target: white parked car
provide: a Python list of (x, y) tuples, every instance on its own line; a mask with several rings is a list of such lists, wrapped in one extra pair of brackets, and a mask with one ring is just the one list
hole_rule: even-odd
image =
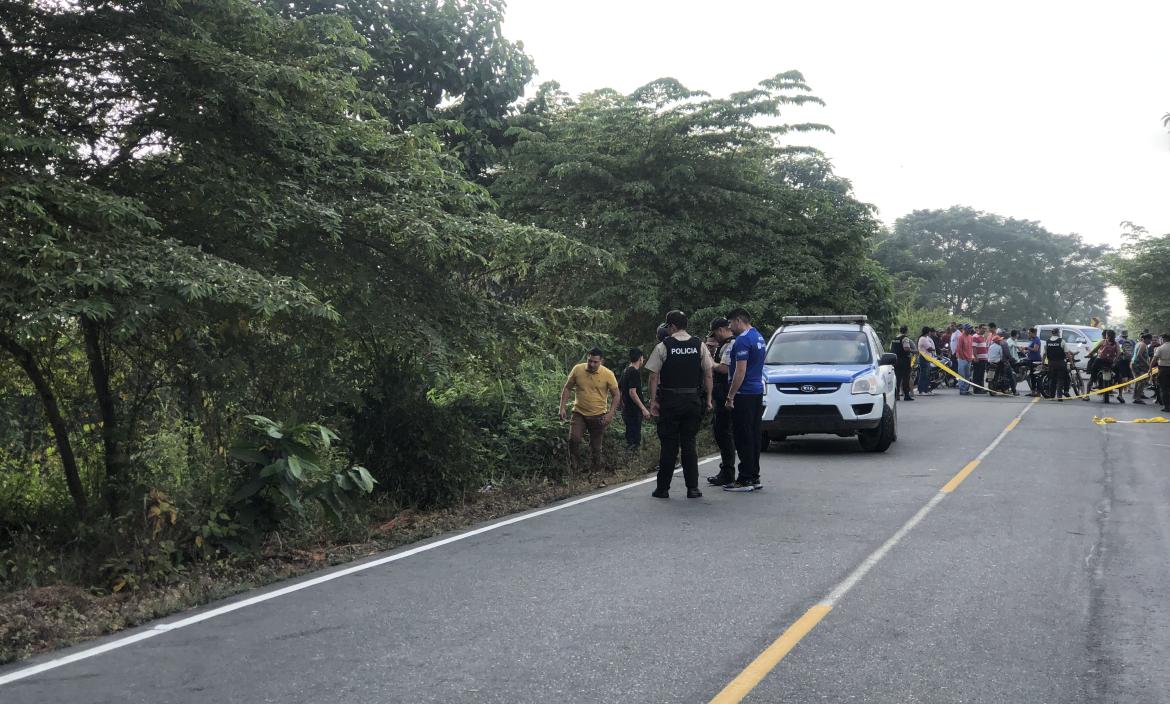
[(1075, 354), (1075, 366), (1082, 371), (1087, 370), (1088, 362), (1088, 354), (1103, 337), (1103, 330), (1091, 326), (1051, 323), (1050, 324), (1036, 325), (1037, 333), (1043, 344), (1049, 337), (1052, 329), (1059, 328), (1063, 340)]
[(765, 365), (766, 384), (763, 429), (765, 441), (780, 440), (793, 435), (818, 433), (857, 437), (865, 451), (884, 452), (897, 438), (897, 395), (894, 367), (896, 355), (884, 351), (880, 340), (864, 316), (787, 316), (768, 344)]

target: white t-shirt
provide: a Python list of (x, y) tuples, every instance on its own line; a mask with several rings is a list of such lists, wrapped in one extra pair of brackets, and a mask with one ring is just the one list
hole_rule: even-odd
[(933, 339), (928, 335), (926, 336), (921, 336), (918, 340), (918, 349), (919, 353), (929, 354), (933, 357), (936, 349)]
[(989, 344), (988, 353), (988, 362), (992, 364), (996, 364), (1003, 361), (1003, 351), (1002, 346), (998, 343), (993, 341)]

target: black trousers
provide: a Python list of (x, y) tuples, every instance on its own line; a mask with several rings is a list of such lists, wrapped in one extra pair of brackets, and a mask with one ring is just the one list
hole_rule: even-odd
[(911, 369), (909, 361), (903, 362), (899, 361), (895, 366), (895, 372), (898, 390), (902, 394), (903, 398), (909, 398), (911, 394)]
[(632, 449), (636, 449), (641, 446), (643, 416), (641, 410), (628, 401), (626, 401), (622, 409), (622, 416), (625, 428), (625, 440), (627, 448)]
[[(985, 386), (986, 372), (989, 363), (985, 360), (978, 360), (973, 363), (972, 382), (981, 386)], [(977, 394), (986, 392), (977, 388), (972, 391)]]
[(739, 468), (738, 481), (746, 483), (751, 483), (759, 480), (760, 465), (762, 412), (763, 395), (737, 394), (734, 399), (733, 420), (733, 430), (735, 449), (739, 459)]
[(1048, 392), (1051, 398), (1057, 398), (1059, 393), (1059, 395), (1065, 397), (1069, 397), (1069, 375), (1067, 365), (1050, 363), (1048, 370)]
[(1170, 366), (1159, 366), (1157, 378), (1158, 388), (1158, 392), (1163, 409), (1170, 408)]
[(667, 393), (660, 396), (657, 432), (661, 446), (657, 484), (658, 490), (668, 490), (672, 480), (676, 459), (681, 448), (684, 483), (688, 489), (698, 489), (698, 462), (696, 437), (702, 421), (702, 405), (697, 392), (692, 394), (679, 394)]
[(721, 458), (720, 464), (719, 477), (728, 481), (735, 480), (735, 447), (732, 429), (732, 412), (725, 408), (726, 390), (722, 393), (716, 391), (713, 395), (714, 411), (712, 419), (712, 428), (714, 439), (719, 449)]

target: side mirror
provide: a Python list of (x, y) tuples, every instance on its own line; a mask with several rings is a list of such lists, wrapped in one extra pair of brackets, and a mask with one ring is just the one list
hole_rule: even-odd
[(879, 361), (879, 366), (895, 366), (897, 363), (897, 355), (891, 352), (887, 352), (882, 354)]

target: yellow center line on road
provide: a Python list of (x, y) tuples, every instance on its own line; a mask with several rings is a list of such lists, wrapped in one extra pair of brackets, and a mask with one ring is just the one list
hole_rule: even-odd
[(737, 704), (787, 655), (789, 651), (831, 611), (832, 607), (824, 604), (817, 604), (811, 608), (766, 649), (712, 700), (710, 704)]
[(739, 704), (784, 658), (879, 561), (934, 508), (954, 491), (1000, 443), (1006, 435), (1018, 426), (1022, 418), (1039, 400), (1035, 398), (1015, 417), (979, 455), (968, 463), (880, 547), (872, 553), (824, 598), (810, 608), (759, 655), (711, 700), (711, 704)]
[(977, 459), (971, 461), (940, 490), (945, 493), (950, 493), (954, 491), (981, 462)]

